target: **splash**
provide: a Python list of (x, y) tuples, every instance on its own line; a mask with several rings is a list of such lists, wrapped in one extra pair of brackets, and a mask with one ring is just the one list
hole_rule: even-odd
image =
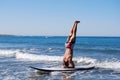
[(17, 51), (18, 50), (0, 50), (0, 58), (1, 56), (4, 57), (15, 57), (15, 55)]
[[(0, 50), (0, 57), (13, 57), (18, 60), (25, 61), (38, 61), (43, 62), (41, 61), (52, 62), (50, 61), (60, 62), (58, 61), (62, 62), (63, 56), (57, 56), (43, 55), (33, 54), (25, 52), (23, 52), (19, 50)], [(102, 60), (101, 62), (101, 60), (88, 57), (74, 57), (73, 60), (77, 66), (78, 65), (90, 64), (94, 64), (96, 66), (94, 67), (108, 69), (116, 70), (120, 70), (120, 60), (116, 59), (110, 59)]]
[[(15, 57), (17, 59), (24, 61), (62, 61), (63, 57), (64, 56), (55, 56), (45, 55), (33, 54), (18, 50), (0, 50), (0, 56), (9, 57)], [(85, 57), (74, 57), (73, 60), (74, 62), (79, 63), (94, 63), (95, 61), (96, 60), (91, 58)]]
[(109, 60), (105, 59), (107, 60), (101, 61), (96, 62), (96, 67), (100, 68), (109, 69), (116, 70), (120, 70), (120, 60), (113, 59)]
[(58, 56), (54, 56), (42, 55), (32, 54), (19, 52), (17, 53), (16, 54), (16, 58), (19, 59), (30, 61), (61, 61), (62, 59), (62, 57)]

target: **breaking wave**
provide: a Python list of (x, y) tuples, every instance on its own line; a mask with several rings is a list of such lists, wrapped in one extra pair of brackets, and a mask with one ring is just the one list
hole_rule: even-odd
[[(0, 57), (12, 57), (18, 60), (27, 61), (62, 61), (63, 57), (64, 56), (55, 56), (43, 55), (33, 54), (25, 52), (23, 52), (19, 50), (0, 50)], [(120, 71), (120, 60), (115, 59), (107, 60), (108, 59), (101, 61), (100, 60), (88, 57), (74, 57), (73, 60), (74, 60), (76, 64), (94, 64), (95, 66), (95, 67), (107, 69), (118, 70), (119, 69)]]

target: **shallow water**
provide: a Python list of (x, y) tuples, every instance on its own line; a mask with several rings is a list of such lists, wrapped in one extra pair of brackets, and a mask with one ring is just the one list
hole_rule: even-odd
[(74, 57), (73, 59), (75, 63), (75, 65), (80, 66), (78, 65), (93, 64), (95, 65), (95, 69), (91, 70), (83, 71), (78, 71), (70, 73), (54, 72), (47, 74), (39, 74), (34, 70), (28, 67), (30, 66), (43, 67), (61, 67), (62, 63), (62, 59), (64, 54), (65, 49), (64, 48), (64, 43), (66, 39), (66, 37), (55, 37), (27, 36), (1, 36), (0, 39), (0, 80), (54, 80), (55, 79), (60, 80), (120, 80), (120, 56), (119, 58), (120, 50), (120, 39), (118, 36), (117, 38), (113, 37), (78, 37), (77, 40), (74, 50)]

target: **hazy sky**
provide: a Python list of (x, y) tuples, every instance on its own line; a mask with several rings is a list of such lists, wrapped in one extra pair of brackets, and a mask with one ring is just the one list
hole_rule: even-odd
[(0, 0), (0, 34), (5, 34), (24, 35), (47, 35), (64, 36), (68, 35), (72, 26), (74, 21), (76, 20), (80, 20), (81, 22), (78, 26), (77, 36), (120, 36), (120, 0)]

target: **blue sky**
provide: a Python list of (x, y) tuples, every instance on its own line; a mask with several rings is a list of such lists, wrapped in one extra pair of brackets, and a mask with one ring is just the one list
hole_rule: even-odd
[(40, 36), (44, 35), (53, 36), (51, 35), (58, 36), (64, 36), (68, 35), (72, 26), (74, 21), (76, 20), (80, 20), (81, 22), (78, 26), (77, 35), (80, 36), (120, 36), (120, 0), (0, 0), (0, 34), (5, 34), (24, 35), (35, 35)]

